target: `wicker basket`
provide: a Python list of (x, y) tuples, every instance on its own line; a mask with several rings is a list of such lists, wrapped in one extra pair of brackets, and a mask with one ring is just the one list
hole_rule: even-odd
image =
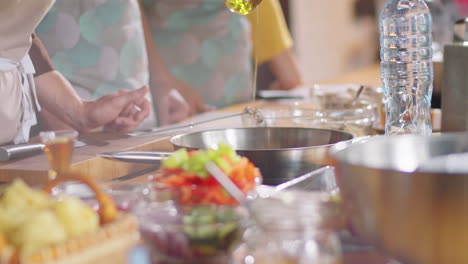
[(115, 264), (121, 263), (128, 263), (128, 252), (140, 242), (140, 235), (136, 218), (127, 214), (116, 213), (115, 205), (108, 195), (104, 192), (92, 181), (85, 177), (74, 175), (68, 175), (52, 182), (47, 185), (45, 190), (50, 192), (53, 187), (59, 183), (70, 180), (83, 182), (96, 192), (96, 197), (100, 204), (99, 214), (101, 223), (100, 227), (96, 232), (73, 238), (59, 244), (52, 245), (24, 259), (19, 259), (17, 252), (12, 248), (4, 244), (2, 248), (0, 238), (0, 263), (11, 264), (100, 264), (110, 263)]

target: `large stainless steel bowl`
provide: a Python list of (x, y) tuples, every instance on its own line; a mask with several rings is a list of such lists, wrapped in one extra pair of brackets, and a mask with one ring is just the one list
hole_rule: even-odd
[[(263, 178), (263, 183), (267, 185), (276, 185), (286, 182), (324, 166), (330, 163), (328, 154), (330, 147), (339, 142), (349, 142), (353, 139), (353, 135), (346, 132), (324, 129), (289, 127), (254, 127), (250, 128), (241, 128), (210, 130), (188, 133), (172, 137), (170, 141), (175, 148), (185, 148), (191, 150), (217, 148), (218, 144), (223, 142), (231, 145), (237, 153), (250, 159), (261, 171)], [(149, 151), (118, 151), (98, 154), (102, 157), (128, 162), (155, 164), (166, 158), (172, 153)]]
[(316, 169), (326, 164), (330, 147), (339, 142), (347, 142), (354, 138), (350, 133), (339, 131), (324, 129), (305, 128), (293, 127), (253, 127), (251, 128), (240, 128), (212, 130), (196, 132), (174, 136), (170, 140), (173, 145), (177, 148), (198, 149), (217, 148), (218, 143), (223, 142), (232, 145), (238, 154), (249, 158), (261, 171), (265, 184), (272, 185), (276, 185), (287, 181)]
[[(332, 156), (335, 160), (337, 179), (341, 192), (345, 210), (355, 232), (373, 244), (406, 263), (413, 264), (468, 264), (468, 156), (461, 153), (468, 152), (468, 134), (447, 134), (430, 137), (408, 136), (379, 137), (345, 147), (338, 145), (332, 148)], [(453, 157), (453, 153), (459, 153), (458, 159)], [(457, 169), (452, 171), (454, 163)]]

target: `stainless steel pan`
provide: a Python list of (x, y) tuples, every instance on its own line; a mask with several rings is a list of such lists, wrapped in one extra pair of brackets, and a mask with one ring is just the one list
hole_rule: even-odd
[[(336, 161), (336, 174), (345, 209), (354, 230), (366, 240), (407, 264), (423, 264), (468, 263), (468, 155), (461, 154), (468, 151), (468, 134), (446, 134), (429, 137), (407, 136), (378, 137), (352, 145), (342, 150), (340, 144), (332, 148), (332, 156)], [(456, 168), (452, 165), (456, 162)]]
[[(250, 128), (239, 128), (210, 130), (178, 135), (171, 138), (170, 141), (175, 148), (186, 148), (190, 150), (214, 148), (221, 142), (229, 143), (239, 154), (248, 158), (260, 169), (264, 179), (264, 183), (270, 185), (276, 185), (287, 181), (316, 169), (326, 164), (329, 148), (336, 143), (353, 140), (353, 136), (346, 132), (323, 129), (306, 128), (256, 127)], [(101, 156), (129, 162), (155, 163), (169, 153), (153, 152), (140, 152), (123, 152), (105, 153)]]

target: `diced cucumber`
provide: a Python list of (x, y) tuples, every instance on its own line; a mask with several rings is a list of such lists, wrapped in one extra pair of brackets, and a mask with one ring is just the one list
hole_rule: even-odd
[(210, 213), (210, 214), (203, 215), (199, 217), (196, 219), (197, 223), (202, 224), (215, 224), (216, 222), (216, 215), (214, 213)]
[(223, 155), (227, 156), (231, 161), (235, 163), (239, 161), (241, 157), (237, 155), (230, 145), (224, 143), (220, 143), (217, 150), (211, 149), (205, 150), (201, 150), (197, 152), (193, 155), (189, 157), (186, 149), (180, 149), (175, 152), (165, 160), (162, 162), (163, 167), (174, 169), (175, 168), (181, 168), (186, 171), (191, 172), (195, 174), (199, 177), (205, 179), (209, 177), (209, 173), (205, 170), (205, 164), (209, 161), (213, 161), (228, 174), (232, 171), (232, 168), (228, 162), (222, 158)]
[(230, 174), (232, 172), (232, 168), (228, 162), (224, 159), (222, 157), (218, 157), (214, 159), (214, 161), (226, 174)]
[(238, 229), (238, 225), (234, 222), (228, 222), (230, 223), (225, 223), (225, 224), (221, 226), (218, 232), (218, 238), (221, 240), (223, 240), (227, 238), (227, 237)]
[(168, 168), (177, 168), (181, 166), (181, 164), (188, 160), (188, 153), (186, 149), (180, 149), (176, 151), (173, 154), (168, 157), (168, 159), (162, 161), (162, 166)]
[(184, 225), (183, 228), (185, 234), (190, 238), (195, 238), (197, 235), (197, 231), (195, 227), (196, 226), (190, 225)]
[(191, 216), (187, 215), (189, 216), (184, 216), (183, 219), (183, 224), (186, 225), (191, 225), (195, 223), (195, 218)]
[(230, 208), (223, 208), (223, 209), (218, 211), (217, 213), (217, 217), (219, 222), (225, 222), (235, 220), (239, 217), (238, 216), (235, 211)]
[(196, 239), (203, 240), (209, 240), (213, 239), (217, 237), (217, 231), (215, 226), (210, 224), (206, 225), (201, 225), (197, 226), (196, 231)]
[(195, 218), (197, 218), (201, 216), (209, 214), (213, 214), (215, 213), (215, 209), (209, 206), (199, 206), (195, 207), (191, 210), (190, 215)]
[(209, 173), (205, 171), (200, 171), (196, 173), (197, 176), (203, 179), (205, 179), (209, 177)]

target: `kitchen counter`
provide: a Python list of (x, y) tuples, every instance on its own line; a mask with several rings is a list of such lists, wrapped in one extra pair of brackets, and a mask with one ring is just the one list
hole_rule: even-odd
[[(97, 154), (105, 152), (125, 150), (172, 151), (173, 149), (168, 139), (171, 135), (170, 133), (150, 136), (146, 137), (131, 137), (125, 134), (96, 133), (92, 134), (80, 135), (79, 140), (87, 144), (86, 146), (75, 148), (72, 163), (72, 169), (87, 175), (89, 175), (98, 180), (123, 179), (127, 180), (131, 179), (144, 180), (144, 176), (149, 174), (157, 168), (157, 166), (151, 165), (132, 164), (107, 160), (96, 156)], [(0, 163), (0, 182), (7, 182), (14, 178), (19, 177), (31, 184), (42, 184), (48, 181), (48, 172), (49, 166), (45, 156), (41, 154), (31, 157), (3, 163)], [(380, 85), (379, 71), (378, 64), (374, 66), (344, 75), (339, 78), (322, 83), (325, 84), (357, 83), (372, 86), (376, 86)], [(369, 253), (349, 253), (344, 256), (344, 264), (387, 264), (389, 260), (371, 252)], [(254, 102), (228, 107), (219, 111), (204, 114), (204, 118), (212, 118), (234, 113), (240, 113), (246, 106), (259, 107), (271, 104), (271, 102), (263, 101)], [(238, 117), (233, 119), (228, 119), (198, 126), (188, 131), (210, 128), (229, 126), (242, 126), (242, 119)]]

